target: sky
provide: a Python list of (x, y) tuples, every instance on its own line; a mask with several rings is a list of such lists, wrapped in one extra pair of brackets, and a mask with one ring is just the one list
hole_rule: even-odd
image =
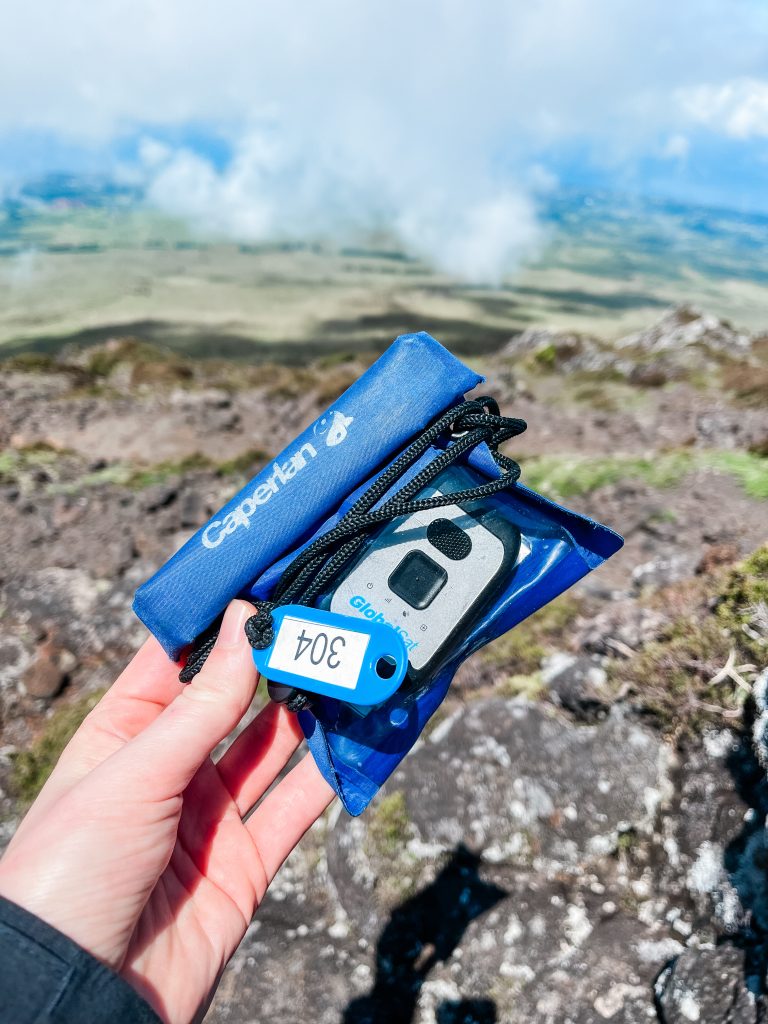
[(467, 280), (492, 281), (541, 242), (541, 209), (548, 196), (564, 188), (647, 195), (749, 211), (768, 211), (768, 2), (764, 0), (371, 0), (129, 0), (30, 0), (6, 7), (0, 39), (0, 193), (48, 172), (101, 173), (142, 187), (151, 206), (186, 218), (202, 232), (247, 240), (348, 236), (381, 231), (396, 237), (404, 248)]

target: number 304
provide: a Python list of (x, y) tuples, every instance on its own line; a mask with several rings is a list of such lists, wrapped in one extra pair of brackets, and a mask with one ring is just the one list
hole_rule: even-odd
[(337, 669), (341, 663), (339, 653), (346, 644), (345, 639), (341, 636), (337, 635), (330, 638), (325, 632), (320, 632), (313, 637), (307, 635), (304, 628), (297, 639), (297, 648), (293, 661), (297, 661), (307, 652), (312, 664), (318, 666), (324, 661), (330, 669)]

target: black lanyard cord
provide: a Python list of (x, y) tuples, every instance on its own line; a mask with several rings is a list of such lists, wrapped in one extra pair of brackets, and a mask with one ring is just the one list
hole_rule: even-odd
[[(334, 581), (364, 545), (370, 533), (385, 523), (400, 517), (445, 506), (465, 503), (488, 497), (515, 484), (521, 473), (519, 464), (498, 451), (499, 444), (526, 431), (525, 420), (501, 416), (494, 398), (484, 397), (464, 402), (443, 414), (420, 434), (377, 478), (335, 525), (308, 545), (286, 567), (269, 601), (255, 601), (256, 614), (246, 621), (245, 634), (254, 649), (265, 649), (273, 641), (272, 612), (278, 606), (289, 604), (311, 605)], [(442, 471), (484, 441), (502, 472), (500, 476), (464, 490), (417, 499), (413, 497), (433, 482)], [(181, 682), (189, 682), (201, 670), (216, 641), (220, 619), (198, 639), (179, 676)], [(376, 508), (384, 496), (407, 472), (433, 443), (441, 438), (448, 439), (448, 445), (407, 483)]]

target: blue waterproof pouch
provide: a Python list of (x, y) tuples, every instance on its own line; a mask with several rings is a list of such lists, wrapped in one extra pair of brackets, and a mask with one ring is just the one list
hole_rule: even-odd
[(132, 608), (174, 660), (216, 619), (231, 599), (247, 591), (254, 580), (271, 564), (302, 541), (365, 479), (388, 461), (421, 429), (483, 380), (463, 364), (426, 333), (402, 336), (314, 423), (238, 493), (155, 574), (137, 590)]
[[(411, 747), (445, 696), (457, 666), (471, 653), (520, 622), (618, 550), (623, 540), (609, 529), (565, 509), (518, 484), (468, 503), (451, 504), (451, 496), (500, 478), (499, 460), (483, 443), (471, 448), (415, 498), (439, 499), (445, 512), (418, 512), (431, 557), (426, 557), (417, 543), (407, 544), (419, 524), (387, 522), (371, 534), (351, 565), (312, 603), (333, 613), (396, 626), (408, 650), (411, 668), (405, 683), (385, 701), (371, 708), (316, 693), (308, 710), (300, 711), (300, 722), (317, 765), (352, 814), (360, 814)], [(137, 592), (134, 609), (175, 658), (219, 616), (230, 599), (238, 595), (258, 600), (269, 599), (296, 557), (338, 525), (374, 480), (385, 480), (387, 469), (410, 440), (482, 380), (426, 334), (402, 336), (327, 412), (224, 508)], [(437, 439), (379, 501), (378, 508), (429, 469), (441, 467), (453, 440)], [(440, 629), (439, 614), (456, 616), (450, 644), (429, 641)], [(494, 560), (487, 587), (482, 580), (483, 558)], [(371, 600), (387, 581), (385, 605)], [(475, 538), (462, 554), (461, 531)], [(412, 594), (414, 584), (426, 594)]]

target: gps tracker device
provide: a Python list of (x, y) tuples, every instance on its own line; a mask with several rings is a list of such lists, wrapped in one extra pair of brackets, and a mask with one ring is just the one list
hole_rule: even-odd
[[(408, 681), (417, 684), (430, 677), (449, 656), (464, 632), (507, 583), (521, 554), (522, 537), (519, 527), (496, 505), (479, 500), (463, 504), (450, 504), (395, 519), (369, 540), (361, 554), (321, 605), (332, 611), (390, 625), (403, 638), (408, 655)], [(416, 495), (416, 499), (466, 490), (483, 481), (478, 474), (462, 467), (450, 467), (435, 478), (433, 485)]]
[[(363, 712), (389, 698), (402, 683), (411, 691), (429, 679), (451, 655), (476, 618), (508, 584), (521, 555), (526, 551), (519, 528), (497, 503), (481, 499), (467, 502), (450, 503), (398, 517), (369, 537), (360, 554), (343, 573), (332, 590), (321, 597), (315, 610), (297, 606), (287, 618), (283, 607), (271, 613), (278, 619), (268, 654), (254, 652), (254, 662), (267, 679), (271, 698), (292, 708), (307, 707), (311, 695), (332, 696)], [(379, 672), (380, 662), (365, 672), (345, 660), (354, 645), (354, 621), (385, 642), (388, 635), (393, 652), (382, 651), (397, 670)], [(484, 481), (478, 473), (456, 465), (439, 473), (430, 485), (415, 494), (414, 500), (432, 499), (477, 488)]]

